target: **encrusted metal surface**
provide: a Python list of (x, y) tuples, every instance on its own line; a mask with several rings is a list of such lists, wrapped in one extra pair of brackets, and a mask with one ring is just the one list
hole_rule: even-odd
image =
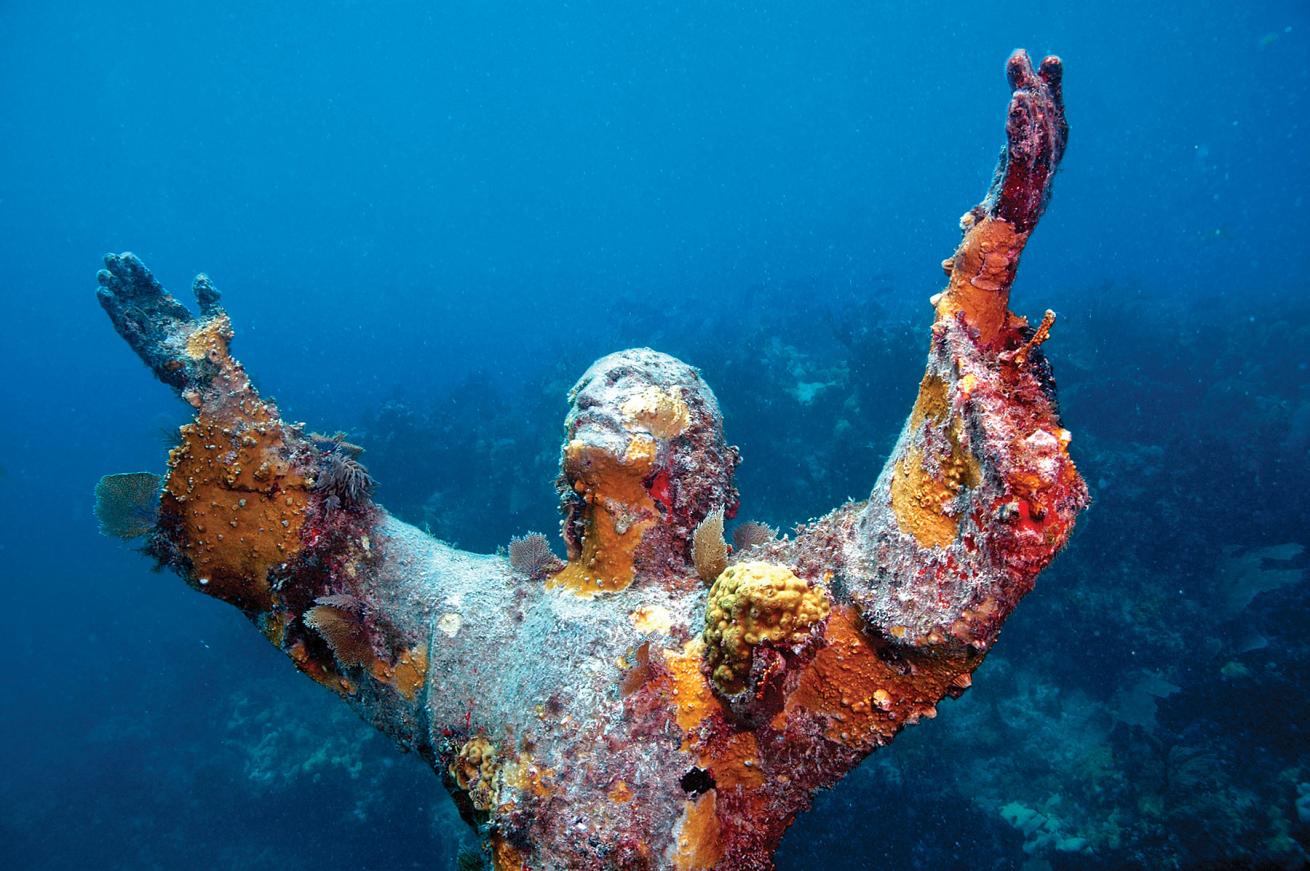
[(737, 450), (725, 442), (718, 402), (696, 369), (648, 348), (620, 352), (594, 363), (571, 392), (559, 482), (567, 563), (543, 577), (517, 572), (505, 558), (460, 552), (393, 518), (367, 498), (368, 479), (345, 444), (309, 437), (259, 397), (230, 351), (231, 328), (208, 278), (195, 283), (201, 314), (192, 317), (131, 254), (107, 256), (99, 298), (119, 331), (159, 377), (198, 411), (172, 458), (151, 550), (193, 586), (236, 605), (304, 672), (347, 700), (379, 728), (429, 760), (501, 868), (766, 868), (790, 820), (870, 752), (965, 688), (1009, 613), (1064, 542), (1088, 496), (1068, 454), (1048, 365), (1038, 347), (1049, 332), (1051, 315), (1035, 331), (1006, 308), (1019, 255), (1042, 211), (1067, 133), (1059, 91), (1060, 61), (1049, 57), (1036, 73), (1018, 52), (1008, 66), (1013, 93), (1004, 153), (991, 194), (963, 220), (964, 241), (945, 267), (951, 283), (937, 299), (926, 373), (911, 417), (871, 496), (775, 540), (734, 555), (714, 588), (710, 631), (706, 632), (707, 587), (692, 558), (694, 532), (709, 514), (735, 514)]

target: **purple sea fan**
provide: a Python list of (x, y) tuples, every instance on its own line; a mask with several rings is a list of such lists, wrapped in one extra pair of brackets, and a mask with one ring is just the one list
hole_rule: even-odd
[(740, 524), (733, 530), (733, 542), (734, 550), (740, 552), (772, 541), (777, 537), (778, 529), (758, 521), (748, 521)]
[(509, 563), (514, 570), (536, 580), (540, 580), (556, 571), (562, 566), (562, 562), (553, 552), (546, 536), (540, 533), (531, 533), (511, 539), (509, 546)]
[(318, 472), (314, 489), (335, 496), (345, 505), (353, 505), (367, 498), (376, 484), (364, 465), (349, 452), (340, 446), (336, 446), (320, 455)]

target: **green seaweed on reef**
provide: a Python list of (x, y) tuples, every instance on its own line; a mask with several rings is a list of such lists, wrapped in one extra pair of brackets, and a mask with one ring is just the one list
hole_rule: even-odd
[(153, 473), (137, 472), (115, 474), (103, 476), (96, 485), (94, 511), (103, 534), (127, 540), (147, 535), (155, 528), (158, 516), (158, 507), (161, 478)]

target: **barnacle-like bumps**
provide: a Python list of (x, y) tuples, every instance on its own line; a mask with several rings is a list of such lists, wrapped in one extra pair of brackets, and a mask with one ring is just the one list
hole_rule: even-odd
[(567, 561), (558, 561), (541, 535), (515, 540), (508, 558), (460, 552), (397, 520), (375, 503), (355, 446), (306, 434), (259, 395), (230, 351), (231, 325), (208, 278), (195, 282), (199, 313), (192, 315), (130, 254), (107, 256), (98, 298), (122, 337), (197, 413), (172, 454), (158, 497), (150, 476), (107, 479), (100, 512), (110, 533), (148, 533), (148, 550), (198, 589), (235, 605), (305, 673), (344, 698), (378, 728), (433, 764), (499, 869), (765, 868), (791, 820), (868, 754), (966, 688), (1010, 612), (1065, 542), (1087, 497), (1055, 405), (1050, 367), (1041, 350), (1054, 316), (1035, 329), (1007, 309), (1020, 254), (1045, 206), (1066, 139), (1059, 60), (1047, 57), (1037, 69), (1018, 51), (1006, 67), (1013, 92), (1005, 130), (1008, 142), (987, 197), (964, 217), (961, 247), (944, 265), (950, 284), (935, 300), (926, 374), (902, 436), (867, 499), (842, 506), (784, 538), (759, 525), (741, 527), (735, 555), (723, 541), (723, 522), (737, 514), (736, 449), (726, 442), (717, 399), (695, 368), (647, 348), (624, 351), (598, 360), (572, 389), (558, 486)]

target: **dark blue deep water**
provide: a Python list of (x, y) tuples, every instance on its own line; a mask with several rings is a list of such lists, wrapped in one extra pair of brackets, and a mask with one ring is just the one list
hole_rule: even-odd
[(1096, 498), (1068, 547), (1016, 613), (970, 692), (869, 760), (791, 829), (778, 857), (780, 868), (1303, 868), (1310, 848), (1310, 271), (1310, 10), (1305, 3), (707, 3), (77, 2), (9, 0), (0, 7), (0, 532), (5, 663), (0, 715), (0, 868), (450, 868), (473, 841), (424, 763), (396, 752), (262, 640), (236, 611), (194, 593), (124, 544), (98, 536), (90, 492), (102, 473), (162, 469), (167, 445), (185, 410), (116, 336), (93, 297), (101, 253), (133, 249), (177, 292), (203, 269), (218, 283), (237, 330), (236, 353), (288, 416), (362, 443), (388, 509), (465, 548), (490, 552), (519, 532), (557, 528), (553, 484), (566, 388), (596, 356), (648, 344), (700, 366), (724, 406), (728, 438), (742, 448), (743, 515), (789, 526), (868, 492), (916, 391), (940, 268), (958, 240), (957, 217), (981, 197), (1003, 138), (1006, 56), (1016, 46), (1063, 55), (1071, 141), (1051, 206), (1026, 253), (1012, 305), (1023, 314), (1061, 313), (1049, 348), (1076, 457)]

